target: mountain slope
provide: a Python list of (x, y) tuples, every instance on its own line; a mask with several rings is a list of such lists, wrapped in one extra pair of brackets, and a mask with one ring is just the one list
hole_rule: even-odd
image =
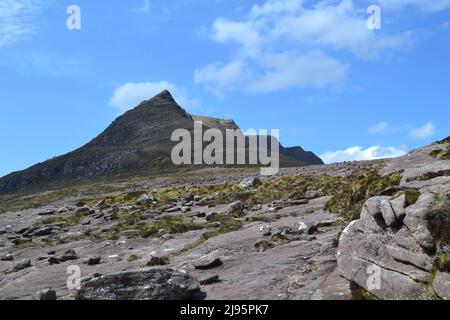
[[(0, 179), (0, 193), (14, 191), (32, 186), (39, 186), (106, 177), (117, 175), (142, 174), (157, 173), (162, 170), (173, 171), (180, 168), (174, 166), (170, 159), (171, 151), (176, 143), (170, 141), (172, 132), (181, 127), (193, 132), (194, 120), (203, 120), (205, 129), (216, 128), (222, 131), (226, 129), (235, 129), (239, 127), (231, 120), (224, 120), (212, 118), (192, 116), (179, 106), (168, 91), (164, 91), (151, 99), (143, 102), (138, 106), (119, 117), (103, 132), (86, 145), (74, 151), (33, 166), (28, 169), (10, 174)], [(298, 166), (323, 163), (314, 154), (305, 152), (300, 148), (286, 148), (280, 147), (280, 154), (281, 166)]]

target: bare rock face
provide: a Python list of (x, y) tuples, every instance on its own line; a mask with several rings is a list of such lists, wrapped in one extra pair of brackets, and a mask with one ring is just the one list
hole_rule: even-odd
[(76, 300), (189, 300), (196, 299), (200, 291), (198, 280), (188, 274), (179, 272), (169, 268), (154, 268), (150, 269), (144, 269), (115, 273), (104, 276), (84, 283), (76, 296)]
[(404, 195), (389, 197), (376, 197), (369, 199), (363, 207), (360, 219), (352, 222), (343, 232), (340, 239), (338, 255), (338, 264), (339, 270), (344, 277), (365, 289), (378, 298), (383, 299), (406, 299), (435, 298), (448, 299), (450, 292), (449, 273), (438, 271), (432, 286), (433, 275), (436, 271), (435, 261), (443, 254), (443, 249), (446, 245), (449, 222), (447, 209), (440, 217), (438, 232), (433, 227), (433, 219), (436, 219), (436, 209), (439, 205), (440, 199), (448, 199), (447, 195), (432, 193), (423, 189), (421, 194), (416, 203), (406, 207)]

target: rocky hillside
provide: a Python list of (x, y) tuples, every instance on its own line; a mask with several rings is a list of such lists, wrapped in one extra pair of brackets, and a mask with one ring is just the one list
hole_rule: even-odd
[[(450, 295), (449, 264), (450, 221), (449, 217), (450, 173), (450, 138), (397, 159), (312, 166), (282, 169), (277, 176), (259, 178), (255, 169), (202, 169), (190, 174), (128, 179), (117, 182), (98, 182), (51, 191), (0, 196), (0, 299), (287, 299), (448, 299)], [(81, 286), (76, 286), (67, 270), (80, 270)]]
[[(209, 128), (216, 128), (223, 131), (227, 129), (238, 129), (237, 125), (231, 120), (225, 120), (203, 117), (192, 116), (179, 106), (168, 91), (163, 91), (152, 99), (143, 102), (138, 106), (118, 118), (101, 134), (83, 147), (67, 154), (36, 165), (23, 171), (10, 174), (0, 179), (0, 193), (10, 192), (32, 187), (39, 188), (59, 187), (76, 182), (106, 178), (110, 179), (118, 176), (122, 178), (137, 175), (147, 175), (174, 172), (184, 169), (173, 165), (170, 156), (174, 143), (170, 141), (172, 133), (175, 129), (184, 128), (192, 131), (195, 119), (204, 121), (205, 130)], [(322, 164), (321, 160), (311, 152), (305, 152), (302, 148), (286, 149), (281, 146), (280, 151), (280, 161), (282, 166), (296, 166), (316, 164)]]

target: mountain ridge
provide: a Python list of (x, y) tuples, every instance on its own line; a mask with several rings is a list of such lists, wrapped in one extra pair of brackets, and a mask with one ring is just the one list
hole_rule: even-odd
[[(101, 133), (86, 144), (75, 150), (34, 165), (24, 170), (14, 172), (0, 178), (0, 193), (11, 192), (31, 186), (51, 184), (57, 182), (68, 183), (75, 180), (92, 180), (97, 178), (128, 174), (138, 174), (142, 172), (155, 172), (178, 169), (170, 162), (171, 151), (175, 143), (170, 141), (171, 134), (175, 129), (184, 128), (192, 132), (195, 120), (203, 120), (205, 128), (215, 128), (223, 131), (227, 129), (240, 129), (233, 120), (225, 120), (216, 118), (191, 115), (177, 103), (169, 91), (165, 90), (152, 98), (146, 100), (117, 118)], [(324, 163), (313, 152), (305, 152), (301, 147), (285, 148), (280, 143), (280, 158), (282, 166), (299, 166)]]

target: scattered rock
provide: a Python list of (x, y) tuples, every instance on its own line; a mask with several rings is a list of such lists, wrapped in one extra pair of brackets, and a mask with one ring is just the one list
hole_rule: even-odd
[(435, 277), (433, 284), (433, 287), (435, 291), (439, 298), (446, 300), (450, 300), (450, 273), (438, 272)]
[(75, 251), (73, 249), (69, 249), (65, 251), (58, 259), (60, 262), (64, 262), (73, 260), (77, 260), (79, 258)]
[(256, 186), (261, 184), (261, 180), (259, 178), (255, 177), (244, 178), (240, 183), (239, 186), (241, 189), (245, 189)]
[(195, 198), (194, 194), (193, 194), (190, 192), (186, 194), (184, 198), (185, 203), (186, 202), (190, 202), (195, 200)]
[(149, 202), (154, 202), (155, 200), (154, 196), (146, 194), (145, 194), (138, 198), (138, 200), (136, 202), (137, 205), (143, 205)]
[(50, 288), (39, 291), (39, 292), (36, 293), (36, 299), (39, 300), (45, 300), (49, 301), (53, 300), (57, 300), (57, 298), (56, 291)]
[(260, 229), (261, 233), (262, 231), (263, 236), (271, 236), (272, 234), (272, 226), (268, 224), (263, 226)]
[(301, 234), (305, 233), (308, 229), (308, 225), (302, 222), (297, 222), (294, 227), (294, 230), (297, 232)]
[(317, 198), (319, 196), (319, 192), (315, 190), (308, 190), (305, 195), (306, 199), (311, 200)]
[(87, 265), (91, 266), (99, 264), (101, 261), (101, 256), (91, 256), (93, 257), (89, 257), (84, 261)]
[(53, 210), (49, 210), (42, 212), (38, 213), (39, 216), (45, 216), (54, 215), (55, 213), (55, 211)]
[(25, 259), (21, 260), (13, 266), (12, 272), (17, 272), (28, 268), (31, 267), (31, 260), (29, 259)]
[(86, 282), (82, 284), (76, 295), (76, 300), (191, 300), (197, 298), (200, 292), (199, 283), (197, 279), (186, 273), (182, 273), (169, 268), (153, 268), (149, 269), (145, 269), (115, 273), (103, 276)]
[(228, 205), (228, 211), (231, 212), (242, 212), (244, 210), (244, 206), (241, 201), (237, 201)]
[(259, 211), (263, 209), (261, 208), (263, 208), (261, 204), (259, 204), (255, 205), (252, 209), (252, 211)]
[(210, 285), (216, 283), (221, 282), (220, 277), (217, 275), (210, 277), (199, 281), (200, 285)]
[(310, 227), (309, 225), (305, 231), (306, 234), (311, 235), (316, 234), (314, 233), (318, 232), (318, 227), (315, 225), (310, 225)]
[(59, 264), (60, 262), (58, 258), (54, 257), (50, 257), (49, 256), (48, 261), (50, 265)]
[(39, 237), (46, 236), (52, 234), (53, 231), (53, 227), (43, 227), (45, 228), (38, 229), (34, 231), (30, 234), (30, 236), (34, 236)]
[(0, 261), (13, 261), (14, 259), (13, 255), (9, 254), (4, 254), (6, 255), (2, 255), (0, 258)]
[(195, 269), (200, 270), (206, 270), (216, 268), (223, 265), (223, 263), (220, 258), (217, 258), (217, 259), (203, 263), (202, 263), (195, 265), (194, 266)]

